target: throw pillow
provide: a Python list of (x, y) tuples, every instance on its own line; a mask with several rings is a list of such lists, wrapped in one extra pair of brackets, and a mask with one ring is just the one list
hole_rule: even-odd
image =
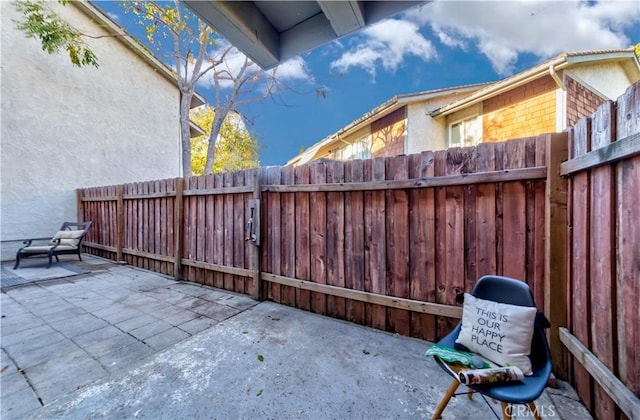
[(58, 231), (52, 239), (51, 243), (53, 246), (55, 239), (60, 239), (60, 245), (65, 245), (70, 246), (77, 247), (79, 243), (79, 238), (81, 238), (85, 232), (84, 230), (66, 230), (62, 231)]
[(464, 299), (462, 323), (461, 330), (456, 342), (479, 354), (495, 363), (503, 366), (507, 365), (519, 367), (525, 375), (532, 375), (532, 369), (529, 357), (535, 319), (537, 311), (536, 307), (529, 307), (505, 304), (476, 298), (472, 295), (465, 293)]

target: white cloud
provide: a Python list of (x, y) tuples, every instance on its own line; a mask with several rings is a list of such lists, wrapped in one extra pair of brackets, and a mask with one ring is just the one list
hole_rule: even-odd
[(107, 15), (113, 20), (117, 22), (119, 22), (120, 16), (117, 14), (111, 12), (107, 12)]
[(638, 40), (629, 40), (624, 33), (625, 29), (637, 27), (640, 23), (640, 8), (636, 1), (621, 1), (617, 0), (593, 2), (573, 1), (437, 1), (407, 12), (403, 17), (419, 26), (428, 25), (440, 41), (447, 46), (465, 49), (476, 48), (488, 57), (496, 71), (502, 74), (509, 74), (520, 53), (531, 53), (543, 59), (565, 51), (571, 51), (614, 48), (625, 48)]
[(406, 56), (411, 55), (427, 60), (435, 56), (435, 51), (430, 41), (425, 38), (419, 31), (418, 25), (410, 21), (393, 19), (387, 19), (362, 31), (362, 35), (354, 39), (363, 42), (354, 48), (350, 48), (339, 58), (331, 63), (331, 68), (341, 72), (346, 72), (352, 67), (359, 67), (368, 72), (371, 76), (375, 78), (376, 67), (380, 66), (389, 72), (395, 72)]
[(312, 81), (313, 79), (312, 75), (309, 72), (305, 62), (302, 57), (299, 56), (286, 61), (278, 66), (276, 76), (277, 74), (278, 79), (285, 80), (303, 80)]

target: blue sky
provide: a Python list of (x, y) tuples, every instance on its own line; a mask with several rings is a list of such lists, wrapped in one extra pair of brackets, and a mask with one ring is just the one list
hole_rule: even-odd
[[(262, 166), (282, 165), (297, 154), (301, 147), (308, 147), (328, 136), (395, 95), (475, 83), (499, 80), (528, 68), (565, 51), (625, 48), (640, 42), (640, 5), (635, 1), (437, 1), (413, 8), (364, 30), (299, 56), (281, 66), (278, 77), (290, 88), (273, 99), (246, 105), (239, 110), (252, 122), (247, 127), (259, 140), (262, 146), (260, 157)], [(141, 27), (114, 2), (96, 3), (135, 36), (142, 36)], [(196, 89), (207, 98), (212, 98), (213, 90), (204, 83)], [(326, 91), (326, 98), (315, 95), (318, 87)]]

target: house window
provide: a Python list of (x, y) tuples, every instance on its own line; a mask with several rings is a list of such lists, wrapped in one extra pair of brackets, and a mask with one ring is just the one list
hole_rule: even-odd
[(449, 125), (449, 142), (448, 147), (458, 147), (475, 146), (481, 142), (481, 129), (480, 118), (476, 117), (458, 121)]
[(371, 140), (369, 136), (365, 136), (341, 149), (340, 159), (344, 161), (350, 160), (361, 159), (367, 159), (371, 158)]

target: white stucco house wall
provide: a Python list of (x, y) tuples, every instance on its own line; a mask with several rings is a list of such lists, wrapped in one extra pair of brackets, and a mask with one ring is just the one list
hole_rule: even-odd
[[(49, 238), (65, 220), (73, 221), (77, 219), (76, 188), (158, 179), (181, 176), (179, 113), (179, 92), (170, 70), (130, 37), (109, 37), (85, 40), (98, 58), (100, 67), (75, 68), (64, 53), (50, 55), (42, 51), (38, 40), (30, 39), (16, 29), (13, 20), (20, 17), (11, 2), (0, 2), (1, 26), (0, 82), (1, 106), (1, 146), (0, 247), (2, 260), (12, 259), (24, 238)], [(72, 2), (64, 8), (56, 2), (47, 3), (73, 26), (93, 35), (125, 33), (121, 28), (90, 4)], [(193, 105), (201, 105), (202, 99), (198, 96)]]

